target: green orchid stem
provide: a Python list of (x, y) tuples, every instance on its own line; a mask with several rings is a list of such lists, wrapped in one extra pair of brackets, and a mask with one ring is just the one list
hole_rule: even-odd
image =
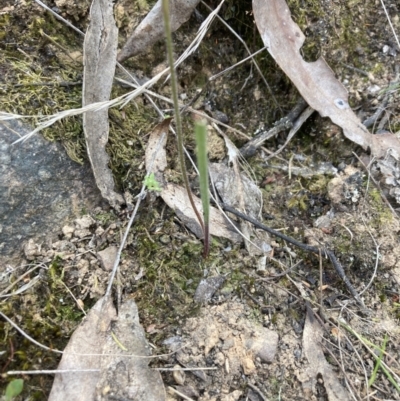
[(204, 249), (203, 254), (204, 258), (208, 257), (210, 244), (209, 224), (210, 216), (210, 204), (209, 189), (208, 168), (207, 145), (207, 127), (205, 121), (195, 122), (195, 134), (199, 175), (200, 185), (200, 191), (203, 209), (204, 225)]
[(165, 28), (166, 41), (168, 61), (170, 68), (170, 75), (172, 95), (173, 101), (176, 126), (178, 151), (181, 170), (184, 181), (184, 185), (188, 195), (191, 206), (195, 213), (204, 234), (205, 236), (205, 231), (203, 222), (199, 212), (196, 207), (190, 188), (185, 162), (181, 118), (179, 108), (177, 83), (173, 55), (173, 48), (170, 21), (169, 0), (162, 0), (163, 16)]

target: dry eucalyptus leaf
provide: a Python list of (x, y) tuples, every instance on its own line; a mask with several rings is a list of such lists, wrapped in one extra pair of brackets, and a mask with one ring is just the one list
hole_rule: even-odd
[[(90, 24), (84, 40), (84, 66), (83, 89), (83, 106), (109, 100), (115, 69), (118, 34), (118, 30), (115, 24), (113, 13), (113, 4), (111, 0), (94, 0), (90, 10)], [(83, 124), (88, 154), (97, 185), (103, 197), (109, 201), (110, 205), (118, 209), (120, 205), (124, 203), (123, 197), (114, 190), (115, 185), (112, 174), (108, 167), (109, 157), (105, 149), (108, 139), (109, 131), (108, 108), (94, 112), (90, 111), (83, 114)]]
[[(90, 311), (85, 319), (74, 332), (65, 350), (61, 361), (58, 370), (79, 370), (75, 372), (57, 374), (50, 394), (49, 401), (107, 401), (112, 396), (118, 399), (133, 399), (140, 401), (157, 400), (161, 401), (165, 400), (165, 392), (160, 373), (147, 367), (150, 361), (151, 349), (145, 337), (144, 331), (139, 322), (137, 306), (133, 300), (126, 301), (121, 306), (117, 317), (111, 298), (102, 297)], [(78, 372), (83, 369), (99, 369), (99, 372)]]
[[(118, 61), (121, 62), (142, 52), (159, 40), (164, 39), (164, 23), (162, 9), (162, 0), (159, 0), (149, 13), (134, 31), (128, 39), (118, 56)], [(177, 30), (181, 25), (187, 21), (200, 0), (170, 0), (170, 17), (171, 31), (173, 32)]]
[(49, 401), (63, 401), (67, 400), (76, 401), (89, 401), (94, 400), (96, 385), (101, 376), (101, 372), (79, 372), (81, 369), (98, 369), (100, 365), (102, 349), (106, 341), (107, 334), (105, 331), (110, 325), (111, 321), (116, 319), (116, 312), (111, 300), (106, 301), (105, 298), (101, 298), (90, 311), (86, 317), (72, 335), (70, 340), (64, 351), (61, 361), (58, 367), (59, 370), (78, 370), (77, 372), (56, 374), (49, 398)]
[(289, 8), (284, 0), (253, 0), (253, 10), (255, 21), (264, 43), (271, 55), (296, 86), (302, 96), (311, 107), (319, 112), (322, 117), (328, 117), (336, 124), (342, 128), (345, 136), (350, 140), (366, 149), (370, 148), (373, 155), (377, 157), (384, 157), (387, 151), (391, 150), (393, 156), (400, 158), (400, 141), (392, 135), (387, 134), (383, 137), (376, 135), (371, 135), (351, 109), (348, 103), (348, 95), (346, 89), (335, 77), (333, 72), (322, 57), (316, 61), (308, 63), (301, 57), (300, 50), (306, 38), (296, 23), (292, 20)]
[(111, 328), (112, 332), (108, 335), (102, 350), (103, 355), (100, 366), (101, 370), (101, 376), (96, 387), (96, 401), (107, 401), (113, 399), (143, 401), (164, 401), (166, 397), (164, 386), (161, 377), (160, 372), (149, 368), (150, 358), (145, 357), (152, 355), (151, 349), (146, 339), (144, 330), (139, 321), (138, 310), (136, 304), (133, 299), (125, 301), (120, 307), (117, 321), (113, 323)]
[[(262, 202), (262, 194), (258, 186), (243, 173), (238, 172), (239, 168), (236, 161), (232, 162), (234, 165), (233, 169), (221, 163), (210, 163), (209, 169), (215, 187), (219, 195), (224, 203), (239, 210), (243, 210), (244, 213), (257, 220), (261, 218)], [(251, 238), (251, 242), (246, 240), (245, 242), (246, 248), (250, 255), (262, 255), (271, 250), (270, 244), (270, 239), (268, 233), (262, 230), (255, 229), (253, 225), (243, 220), (240, 224), (240, 230), (246, 238)]]
[(323, 379), (323, 384), (327, 393), (329, 401), (346, 401), (351, 399), (350, 395), (346, 389), (341, 384), (337, 376), (338, 374), (326, 360), (321, 346), (321, 342), (323, 337), (323, 330), (320, 324), (314, 319), (311, 309), (307, 308), (307, 314), (303, 334), (303, 346), (304, 354), (309, 362), (308, 368), (303, 372), (302, 383), (305, 396), (310, 400), (316, 393), (316, 386), (318, 378)]
[(163, 121), (156, 126), (151, 133), (147, 145), (145, 155), (146, 169), (148, 170), (151, 166), (151, 172), (154, 173), (156, 180), (160, 183), (161, 187), (164, 182), (163, 174), (167, 166), (167, 158), (166, 151), (165, 147), (167, 142), (169, 126), (172, 119), (168, 118)]
[[(201, 238), (203, 237), (203, 233), (196, 216), (190, 203), (189, 198), (185, 189), (175, 184), (169, 183), (162, 188), (161, 196), (166, 204), (175, 211), (178, 217), (197, 237)], [(210, 234), (219, 237), (224, 237), (236, 243), (241, 242), (242, 238), (231, 225), (220, 211), (220, 210), (214, 207), (210, 207)], [(195, 204), (201, 216), (203, 212), (201, 200), (196, 196), (192, 195)]]
[[(177, 215), (190, 230), (201, 239), (203, 237), (203, 233), (196, 216), (190, 204), (186, 189), (175, 184), (167, 183), (164, 177), (164, 172), (167, 166), (167, 157), (165, 147), (167, 140), (167, 135), (165, 135), (161, 145), (160, 140), (163, 134), (167, 134), (170, 121), (169, 119), (157, 125), (151, 132), (147, 146), (145, 159), (146, 163), (146, 168), (149, 173), (153, 172), (162, 189), (160, 195), (166, 204), (175, 211)], [(241, 242), (241, 237), (217, 208), (210, 207), (210, 234), (215, 236), (227, 238), (234, 242)], [(196, 207), (202, 215), (202, 204), (200, 199), (192, 194)], [(148, 170), (152, 164), (151, 172)]]

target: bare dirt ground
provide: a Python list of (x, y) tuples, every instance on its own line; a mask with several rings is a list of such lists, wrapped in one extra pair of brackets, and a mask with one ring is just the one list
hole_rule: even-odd
[[(116, 288), (116, 298), (135, 299), (146, 335), (154, 354), (169, 354), (151, 362), (151, 368), (188, 368), (184, 371), (161, 371), (169, 400), (189, 399), (205, 401), (320, 400), (400, 400), (400, 254), (396, 172), (381, 163), (376, 165), (367, 153), (345, 139), (335, 124), (314, 114), (281, 153), (270, 161), (266, 158), (285, 143), (285, 131), (273, 138), (248, 161), (263, 195), (263, 223), (306, 244), (331, 248), (366, 307), (365, 311), (351, 296), (327, 258), (300, 250), (280, 239), (270, 237), (266, 267), (241, 244), (233, 244), (224, 239), (214, 237), (209, 259), (202, 259), (202, 243), (155, 194), (149, 194), (143, 202), (123, 252)], [(63, 349), (84, 314), (105, 291), (112, 262), (131, 211), (116, 212), (105, 207), (85, 211), (57, 230), (59, 235), (15, 245), (21, 253), (21, 260), (5, 267), (8, 282), (12, 282), (34, 266), (36, 270), (22, 279), (12, 290), (22, 290), (1, 302), (0, 310), (34, 338), (52, 348)], [(384, 111), (369, 128), (379, 135), (380, 130), (399, 133), (399, 52), (380, 4), (349, 2), (299, 4), (294, 1), (289, 2), (293, 17), (307, 37), (303, 56), (311, 62), (322, 54), (349, 92), (350, 103), (363, 122), (381, 107)], [(0, 25), (6, 28), (0, 47), (5, 57), (0, 63), (2, 110), (24, 114), (48, 113), (80, 105), (82, 39), (34, 4), (8, 2), (1, 8)], [(266, 52), (256, 57), (270, 89), (251, 64), (244, 64), (206, 85), (207, 79), (247, 56), (243, 46), (221, 22), (215, 22), (196, 53), (178, 70), (181, 100), (193, 99), (200, 88), (204, 90), (193, 106), (227, 122), (230, 126), (250, 136), (263, 127), (270, 127), (293, 108), (300, 96)], [(145, 172), (144, 155), (149, 133), (158, 120), (155, 112), (143, 97), (124, 110), (110, 110), (110, 165), (121, 192), (138, 195)], [(56, 369), (59, 357), (28, 342), (9, 324), (1, 320), (1, 359), (3, 387), (11, 378), (4, 374), (11, 370)], [(250, 2), (229, 2), (221, 9), (221, 17), (241, 35), (253, 52), (262, 46), (252, 19)], [(44, 132), (46, 138), (61, 141), (70, 157), (80, 163), (86, 158), (80, 118), (71, 118)], [(147, 52), (126, 62), (126, 67), (144, 80), (165, 66), (165, 49), (162, 41)], [(129, 3), (117, 2), (115, 12), (120, 31), (120, 45), (151, 7), (145, 2)], [(87, 26), (88, 4), (78, 1), (57, 1), (49, 5), (83, 30)], [(21, 399), (43, 400), (48, 398), (53, 376), (23, 376), (25, 385)], [(174, 36), (176, 55), (185, 50), (208, 11), (200, 5), (197, 12)], [(165, 174), (169, 182), (181, 182), (174, 137), (167, 141), (168, 168)], [(214, 131), (210, 135), (210, 160), (223, 163), (227, 155), (223, 140)], [(400, 32), (399, 9), (395, 2), (385, 4), (395, 29)], [(190, 153), (194, 150), (191, 117), (185, 119), (185, 142)], [(206, 299), (194, 301), (201, 281), (216, 287)], [(239, 148), (248, 140), (231, 128), (224, 131)], [(168, 84), (157, 84), (153, 90), (168, 97), (171, 91)], [(198, 189), (198, 181), (192, 170), (189, 177), (195, 193)], [(128, 89), (115, 84), (113, 97)], [(160, 101), (159, 106), (170, 113), (171, 106)], [(371, 165), (373, 178), (365, 167)]]

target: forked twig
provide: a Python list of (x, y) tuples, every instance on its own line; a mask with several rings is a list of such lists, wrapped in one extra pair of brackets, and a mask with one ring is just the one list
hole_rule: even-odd
[[(275, 124), (272, 128), (268, 130), (262, 129), (247, 143), (240, 149), (241, 152), (244, 157), (249, 157), (254, 155), (255, 151), (267, 140), (271, 138), (281, 132), (287, 129), (294, 129), (289, 136), (289, 140), (297, 131), (300, 127), (304, 120), (299, 117), (307, 107), (307, 103), (301, 97), (295, 106), (286, 117), (283, 118)], [(310, 112), (307, 112), (307, 118), (314, 111), (310, 107)], [(295, 122), (298, 118), (301, 124), (296, 124)], [(270, 157), (274, 156), (276, 154), (272, 154)], [(281, 148), (278, 153), (283, 149)]]

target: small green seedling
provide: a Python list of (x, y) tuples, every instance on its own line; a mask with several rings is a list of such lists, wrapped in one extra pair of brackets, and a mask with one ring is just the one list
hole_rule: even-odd
[(6, 386), (5, 399), (6, 401), (10, 401), (21, 393), (23, 389), (23, 379), (15, 379), (8, 383), (7, 388)]
[(143, 183), (148, 190), (156, 191), (161, 192), (162, 190), (159, 183), (158, 182), (155, 177), (154, 173), (150, 173), (150, 174), (146, 176), (143, 182)]

